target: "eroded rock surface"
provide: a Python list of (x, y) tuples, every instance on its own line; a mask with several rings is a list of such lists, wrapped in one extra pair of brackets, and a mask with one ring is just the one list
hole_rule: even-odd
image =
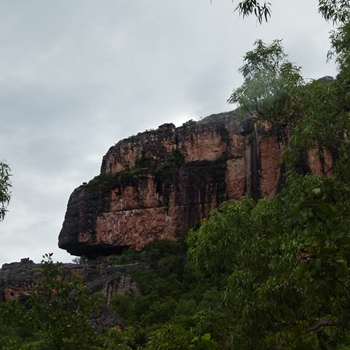
[[(94, 329), (100, 333), (104, 330), (113, 327), (120, 329), (125, 328), (121, 318), (108, 305), (115, 294), (119, 294), (123, 295), (129, 293), (136, 295), (140, 295), (139, 289), (136, 283), (131, 278), (126, 271), (134, 268), (125, 266), (121, 267), (98, 268), (94, 268), (83, 265), (73, 264), (62, 264), (63, 272), (63, 278), (69, 274), (73, 273), (80, 277), (83, 283), (88, 284), (93, 292), (98, 292), (106, 297), (107, 305), (100, 305), (99, 309), (93, 314), (91, 319)], [(11, 299), (15, 299), (19, 298), (25, 300), (27, 294), (33, 290), (37, 281), (41, 276), (40, 268), (40, 264), (36, 264), (27, 258), (15, 263), (4, 264), (0, 270), (0, 302), (4, 302)]]
[[(190, 121), (177, 128), (172, 124), (164, 124), (156, 130), (144, 132), (121, 141), (110, 148), (103, 158), (100, 175), (89, 182), (75, 189), (70, 197), (64, 222), (59, 237), (59, 246), (74, 255), (85, 255), (89, 257), (117, 253), (124, 247), (142, 248), (146, 244), (156, 238), (178, 239), (191, 228), (208, 216), (209, 212), (225, 200), (236, 199), (247, 193), (257, 198), (273, 196), (283, 180), (283, 171), (281, 167), (280, 158), (283, 147), (289, 143), (289, 135), (287, 130), (275, 130), (268, 125), (259, 126), (253, 122), (253, 117), (240, 122), (235, 112), (228, 112), (207, 117), (198, 122)], [(306, 161), (309, 170), (319, 171), (320, 166), (318, 156), (314, 152)]]
[[(67, 276), (71, 272), (78, 276), (82, 282), (88, 284), (92, 292), (98, 292), (105, 296), (108, 305), (114, 295), (130, 293), (134, 295), (140, 295), (138, 287), (127, 272), (135, 267), (126, 266), (102, 268), (94, 268), (83, 265), (66, 263), (68, 264), (62, 264), (63, 272), (63, 276)], [(34, 289), (36, 282), (41, 276), (40, 265), (28, 259), (22, 259), (21, 262), (15, 262), (3, 265), (0, 271), (0, 302), (18, 298), (29, 293)]]

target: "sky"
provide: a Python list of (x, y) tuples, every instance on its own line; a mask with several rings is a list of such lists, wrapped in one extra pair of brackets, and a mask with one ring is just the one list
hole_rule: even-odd
[(209, 115), (235, 109), (227, 101), (232, 91), (243, 83), (239, 70), (245, 53), (252, 49), (255, 41), (261, 39), (268, 44), (275, 39), (281, 39), (289, 60), (302, 67), (304, 78), (316, 79), (327, 75), (336, 76), (335, 62), (326, 62), (329, 48), (329, 32), (334, 28), (317, 13), (317, 0), (272, 0), (272, 16), (268, 23), (259, 25), (254, 17), (242, 18), (234, 10), (238, 0), (163, 0), (1, 0), (0, 5), (0, 160), (9, 163), (12, 175), (12, 197), (5, 220), (0, 223), (0, 265), (29, 258), (39, 263), (45, 253), (53, 253), (54, 261), (71, 262), (74, 257), (58, 247), (58, 236), (62, 226), (69, 197), (75, 188), (99, 174), (102, 158), (111, 146), (123, 139), (148, 129), (156, 129), (159, 125), (171, 122), (178, 126), (191, 119), (198, 120)]

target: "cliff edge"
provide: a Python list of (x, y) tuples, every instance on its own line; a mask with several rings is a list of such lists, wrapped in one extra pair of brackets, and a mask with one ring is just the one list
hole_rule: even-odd
[[(177, 240), (190, 229), (207, 217), (210, 211), (226, 200), (238, 198), (245, 194), (249, 194), (257, 198), (273, 196), (279, 186), (283, 181), (283, 172), (280, 161), (281, 151), (289, 141), (288, 130), (280, 129), (276, 130), (269, 126), (256, 124), (251, 116), (242, 121), (238, 119), (237, 112), (233, 111), (209, 116), (197, 122), (190, 121), (179, 127), (169, 124), (160, 125), (158, 129), (141, 133), (123, 140), (110, 148), (102, 160), (101, 173), (89, 182), (77, 187), (70, 197), (62, 229), (59, 235), (59, 247), (74, 255), (84, 255), (88, 257), (118, 253), (125, 247), (140, 249), (146, 244), (156, 238), (166, 238), (172, 240)], [(303, 165), (307, 171), (317, 172), (320, 166), (318, 158), (315, 154), (309, 154)]]

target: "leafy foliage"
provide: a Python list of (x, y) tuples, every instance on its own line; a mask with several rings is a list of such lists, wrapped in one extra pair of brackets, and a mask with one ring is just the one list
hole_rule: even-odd
[(339, 22), (343, 23), (349, 20), (350, 8), (350, 6), (349, 1), (345, 0), (319, 0), (319, 11), (322, 15), (327, 21), (331, 20), (334, 23), (339, 23)]
[[(197, 232), (192, 231), (188, 237), (190, 258), (197, 270), (204, 273), (224, 274), (226, 278), (224, 315), (230, 320), (226, 323), (233, 347), (238, 346), (242, 349), (261, 348), (273, 348), (282, 344), (294, 349), (302, 343), (305, 348), (318, 348), (321, 341), (326, 341), (330, 348), (335, 348), (349, 337), (347, 311), (350, 287), (348, 283), (349, 275), (348, 266), (350, 262), (348, 228), (350, 223), (349, 210), (350, 190), (331, 177), (310, 175), (304, 177), (294, 176), (289, 179), (290, 185), (273, 199), (269, 200), (262, 199), (253, 205), (248, 199), (226, 203), (205, 222)], [(213, 243), (217, 238), (221, 234), (219, 248), (225, 255), (217, 261), (218, 254), (214, 252)], [(241, 228), (237, 239), (237, 227)], [(245, 210), (248, 201), (250, 210)], [(243, 208), (242, 213), (237, 208)]]
[(91, 191), (95, 191), (97, 190), (103, 193), (107, 193), (116, 188), (122, 186), (122, 187), (128, 185), (137, 183), (137, 179), (140, 174), (146, 170), (144, 168), (140, 168), (130, 169), (129, 168), (122, 171), (115, 173), (101, 173), (100, 175), (96, 176), (90, 181), (86, 184), (77, 189), (87, 188)]
[[(46, 254), (41, 266), (41, 271), (42, 277), (37, 283), (33, 292), (28, 295), (22, 302), (20, 299), (8, 301), (1, 306), (1, 318), (4, 324), (18, 328), (19, 332), (19, 338), (30, 344), (35, 349), (54, 349), (59, 350), (76, 348), (95, 349), (94, 345), (97, 345), (97, 335), (92, 328), (91, 321), (91, 315), (96, 309), (99, 301), (92, 296), (87, 286), (83, 285), (75, 275), (64, 276), (60, 264), (52, 262), (52, 254)], [(28, 342), (25, 341), (27, 336), (31, 335)]]
[(294, 125), (296, 117), (299, 113), (300, 98), (299, 94), (301, 88), (304, 84), (303, 80), (300, 74), (300, 68), (295, 66), (287, 60), (280, 40), (275, 40), (271, 45), (267, 45), (260, 40), (255, 41), (255, 49), (247, 53), (244, 58), (244, 64), (239, 70), (242, 74), (244, 78), (244, 82), (242, 86), (233, 91), (228, 101), (231, 103), (237, 103), (240, 107), (240, 113), (242, 116), (255, 115), (260, 119), (266, 121), (271, 121), (276, 124), (285, 125)]
[[(343, 23), (349, 20), (350, 5), (348, 0), (319, 0), (318, 5), (318, 10), (326, 21), (331, 21), (334, 23)], [(246, 0), (239, 2), (235, 10), (238, 11), (241, 16), (246, 17), (250, 15), (254, 15), (257, 19), (260, 24), (264, 21), (267, 22), (269, 17), (271, 17), (272, 11), (270, 2), (261, 2), (257, 0)]]
[[(290, 128), (290, 142), (285, 148), (283, 157), (289, 166), (286, 185), (274, 198), (255, 201), (245, 198), (224, 204), (205, 221), (197, 231), (192, 230), (187, 239), (190, 262), (199, 274), (220, 276), (219, 280), (224, 289), (223, 307), (219, 308), (215, 317), (204, 313), (200, 322), (208, 328), (220, 319), (226, 320), (222, 338), (228, 347), (244, 349), (260, 348), (265, 349), (334, 349), (347, 348), (350, 343), (348, 308), (350, 295), (349, 274), (350, 253), (349, 228), (350, 221), (349, 134), (350, 109), (347, 105), (347, 99), (350, 68), (349, 36), (350, 26), (345, 23), (331, 36), (332, 49), (338, 63), (339, 73), (336, 80), (320, 80), (304, 84), (298, 69), (288, 62), (279, 41), (275, 41), (269, 46), (257, 40), (255, 49), (246, 54), (245, 63), (240, 70), (244, 78), (244, 84), (234, 91), (229, 101), (238, 103), (243, 113), (251, 113), (259, 123), (267, 123), (277, 130), (281, 126)], [(321, 175), (298, 175), (293, 166), (302, 152), (307, 155), (315, 151), (321, 161)], [(219, 334), (212, 330), (211, 334)]]
[(107, 334), (104, 338), (103, 347), (103, 349), (110, 350), (131, 350), (136, 348), (137, 346), (137, 342), (135, 341), (136, 337), (136, 332), (134, 328), (132, 327), (128, 327), (130, 328), (127, 328), (122, 332), (118, 330), (113, 328), (109, 330)]
[(264, 1), (264, 3), (260, 5), (260, 2), (256, 0), (244, 0), (239, 3), (235, 10), (239, 10), (239, 14), (243, 16), (243, 18), (252, 14), (254, 14), (259, 22), (261, 24), (264, 19), (267, 23), (269, 17), (271, 17), (271, 4), (268, 2)]
[[(187, 265), (185, 257), (186, 247), (182, 242), (178, 243), (164, 240), (159, 240), (149, 244), (141, 254), (150, 254), (155, 260), (145, 260), (150, 264), (148, 269), (133, 270), (129, 272), (140, 288), (141, 296), (130, 293), (123, 295), (115, 295), (111, 302), (111, 306), (122, 318), (127, 327), (126, 334), (130, 334), (132, 328), (133, 340), (137, 346), (128, 340), (127, 344), (133, 349), (138, 347), (147, 349), (160, 348), (166, 348), (170, 343), (170, 338), (177, 337), (178, 332), (182, 334), (173, 345), (186, 349), (215, 349), (216, 339), (212, 338), (207, 328), (197, 328), (197, 313), (201, 310), (217, 310), (221, 301), (221, 292), (211, 286), (210, 279), (202, 277), (199, 279), (193, 274), (193, 270)], [(162, 342), (162, 337), (169, 332), (169, 339)]]
[(4, 221), (3, 220), (7, 211), (7, 207), (9, 203), (11, 198), (11, 194), (10, 190), (12, 186), (12, 184), (10, 180), (11, 175), (10, 172), (11, 171), (7, 163), (5, 162), (0, 162), (0, 221)]

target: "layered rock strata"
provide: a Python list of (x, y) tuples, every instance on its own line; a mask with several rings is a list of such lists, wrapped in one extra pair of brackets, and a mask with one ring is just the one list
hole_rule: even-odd
[[(74, 255), (84, 255), (91, 257), (119, 252), (124, 246), (139, 249), (156, 238), (178, 239), (191, 228), (207, 217), (210, 211), (226, 200), (239, 198), (246, 193), (258, 198), (273, 196), (283, 180), (283, 169), (280, 162), (282, 148), (289, 143), (289, 131), (282, 129), (276, 130), (269, 126), (255, 124), (252, 117), (240, 121), (235, 111), (210, 116), (197, 122), (190, 121), (179, 127), (169, 124), (161, 125), (157, 130), (147, 131), (123, 140), (111, 147), (103, 158), (100, 175), (78, 187), (70, 196), (63, 226), (59, 236), (59, 246)], [(320, 161), (316, 153), (309, 155), (301, 166), (307, 171), (320, 168)]]

